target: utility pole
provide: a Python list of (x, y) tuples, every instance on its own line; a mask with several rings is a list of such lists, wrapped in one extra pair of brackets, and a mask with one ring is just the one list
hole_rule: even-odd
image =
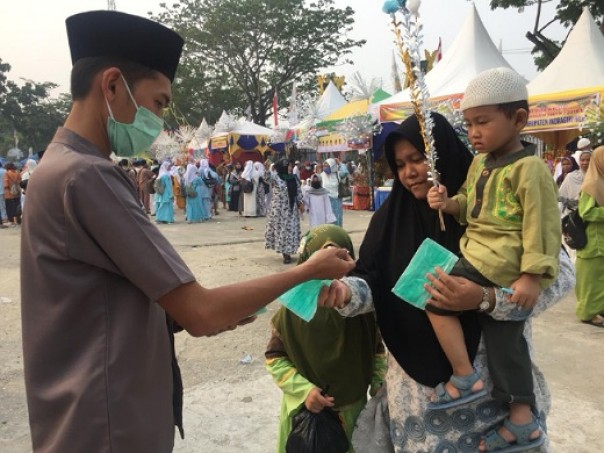
[(113, 11), (117, 10), (116, 9), (115, 1), (113, 0), (108, 0), (107, 3), (107, 9)]

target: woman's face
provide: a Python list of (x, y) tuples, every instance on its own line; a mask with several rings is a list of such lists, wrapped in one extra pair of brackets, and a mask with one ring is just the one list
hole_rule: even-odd
[(567, 174), (568, 173), (572, 170), (572, 166), (571, 162), (567, 159), (564, 159), (561, 164), (561, 166), (563, 174)]
[(416, 197), (414, 198), (423, 200), (427, 198), (428, 192), (432, 186), (432, 182), (428, 180), (428, 167), (425, 156), (420, 152), (407, 140), (404, 139), (397, 142), (394, 147), (394, 155), (397, 175), (402, 185)]
[(591, 155), (590, 153), (583, 153), (582, 155), (581, 153), (579, 165), (582, 172), (586, 172), (589, 166)]

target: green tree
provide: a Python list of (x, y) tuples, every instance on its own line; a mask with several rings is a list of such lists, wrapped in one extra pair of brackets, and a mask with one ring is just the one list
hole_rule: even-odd
[(518, 8), (520, 13), (528, 6), (537, 5), (536, 15), (533, 30), (526, 33), (526, 37), (534, 46), (532, 51), (536, 65), (541, 70), (548, 66), (555, 58), (563, 46), (564, 42), (551, 39), (546, 36), (544, 32), (551, 24), (558, 22), (568, 29), (576, 23), (582, 12), (583, 7), (587, 6), (599, 25), (602, 32), (604, 34), (604, 0), (559, 0), (556, 8), (556, 12), (553, 18), (542, 24), (542, 6), (554, 0), (489, 0), (491, 9), (501, 8), (505, 9), (510, 8)]
[(9, 148), (14, 147), (14, 138), (15, 132), (19, 140), (19, 147), (25, 151), (31, 147), (36, 152), (45, 148), (52, 138), (58, 126), (62, 124), (68, 113), (71, 102), (67, 95), (62, 95), (58, 98), (51, 98), (50, 91), (58, 86), (51, 82), (38, 83), (31, 80), (22, 79), (22, 83), (18, 84), (8, 78), (7, 74), (11, 68), (8, 63), (3, 63), (0, 58), (0, 154), (5, 155)]
[(186, 118), (195, 124), (205, 115), (211, 122), (216, 120), (223, 109), (238, 108), (242, 111), (247, 110), (255, 123), (264, 124), (271, 110), (274, 93), (276, 89), (282, 104), (288, 95), (294, 82), (300, 85), (314, 84), (314, 78), (320, 70), (329, 66), (348, 61), (347, 57), (353, 48), (364, 44), (365, 40), (354, 40), (347, 37), (354, 23), (354, 10), (349, 7), (342, 9), (334, 7), (334, 0), (316, 0), (309, 4), (304, 0), (180, 0), (171, 6), (160, 4), (163, 11), (154, 18), (183, 34), (186, 42), (182, 62), (175, 84), (175, 102)]

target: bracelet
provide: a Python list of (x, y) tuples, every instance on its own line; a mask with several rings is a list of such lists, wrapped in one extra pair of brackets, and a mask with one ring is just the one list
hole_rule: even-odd
[(489, 310), (491, 306), (490, 299), (489, 288), (484, 286), (480, 288), (482, 289), (483, 294), (482, 299), (478, 307), (478, 311), (482, 313), (483, 313)]

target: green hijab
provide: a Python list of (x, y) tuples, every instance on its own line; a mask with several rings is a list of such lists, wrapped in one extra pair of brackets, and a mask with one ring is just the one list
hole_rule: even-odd
[[(335, 310), (319, 307), (314, 318), (308, 323), (299, 318), (282, 306), (271, 321), (279, 333), (289, 359), (303, 376), (318, 387), (323, 388), (329, 384), (329, 394), (335, 398), (336, 407), (340, 408), (356, 402), (365, 396), (372, 377), (377, 343), (377, 328), (374, 313), (348, 318), (341, 317)], [(308, 232), (302, 240), (298, 264), (305, 262), (313, 253), (329, 245), (347, 249), (354, 260), (354, 250), (351, 240), (346, 231), (336, 225), (321, 225)]]

